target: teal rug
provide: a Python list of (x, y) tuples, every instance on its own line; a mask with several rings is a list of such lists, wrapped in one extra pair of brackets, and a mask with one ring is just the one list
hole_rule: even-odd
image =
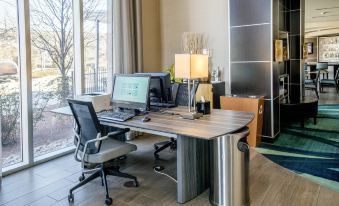
[(280, 137), (273, 143), (261, 143), (256, 150), (272, 161), (304, 177), (334, 190), (339, 191), (339, 105), (319, 105), (317, 125), (313, 125), (313, 119), (305, 120), (305, 128), (301, 128), (299, 122), (282, 125)]

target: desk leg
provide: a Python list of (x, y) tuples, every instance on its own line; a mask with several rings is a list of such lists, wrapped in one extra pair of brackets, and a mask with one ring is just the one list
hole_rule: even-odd
[(193, 199), (205, 191), (209, 186), (210, 179), (209, 176), (209, 141), (199, 139), (185, 136), (178, 136), (177, 141), (177, 202), (182, 204), (187, 202)]

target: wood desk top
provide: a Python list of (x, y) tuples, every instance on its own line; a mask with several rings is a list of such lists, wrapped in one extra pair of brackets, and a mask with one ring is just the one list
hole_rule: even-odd
[[(217, 110), (215, 109), (211, 111), (211, 115), (205, 115), (201, 118), (196, 120), (188, 120), (181, 118), (179, 114), (187, 112), (187, 107), (175, 107), (177, 108), (163, 109), (164, 113), (158, 112), (149, 112), (148, 116), (152, 119), (148, 122), (142, 122), (141, 119), (145, 116), (137, 116), (130, 120), (124, 122), (112, 121), (105, 121), (101, 120), (101, 124), (111, 126), (122, 128), (131, 128), (131, 130), (161, 135), (171, 137), (177, 137), (177, 135), (188, 136), (208, 140), (216, 138), (224, 135), (233, 133), (241, 129), (250, 123), (254, 117), (253, 113), (224, 110)], [(70, 107), (64, 107), (58, 109), (52, 110), (52, 112), (62, 114), (71, 115)], [(175, 114), (168, 114), (173, 113)]]

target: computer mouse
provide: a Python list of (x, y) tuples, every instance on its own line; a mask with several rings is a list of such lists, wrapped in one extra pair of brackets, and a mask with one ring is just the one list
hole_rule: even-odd
[(146, 116), (142, 118), (141, 121), (144, 122), (148, 122), (152, 119), (150, 117)]

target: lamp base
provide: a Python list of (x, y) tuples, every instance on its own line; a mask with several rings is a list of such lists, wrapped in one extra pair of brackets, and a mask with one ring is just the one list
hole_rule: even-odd
[(201, 118), (203, 115), (202, 113), (192, 112), (188, 113), (181, 114), (181, 116), (183, 119), (187, 119), (192, 120)]

